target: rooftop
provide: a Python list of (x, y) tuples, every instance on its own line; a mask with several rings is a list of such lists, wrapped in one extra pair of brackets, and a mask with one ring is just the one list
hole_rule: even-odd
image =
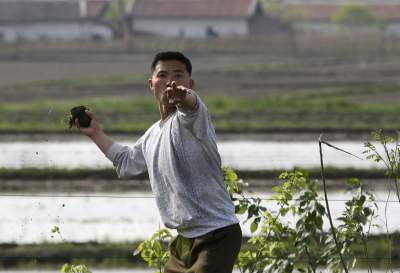
[(257, 0), (135, 0), (133, 7), (133, 16), (158, 17), (248, 17), (254, 14), (257, 6)]
[(80, 20), (80, 7), (79, 0), (0, 0), (0, 22), (6, 23), (13, 22), (45, 21), (48, 20)]

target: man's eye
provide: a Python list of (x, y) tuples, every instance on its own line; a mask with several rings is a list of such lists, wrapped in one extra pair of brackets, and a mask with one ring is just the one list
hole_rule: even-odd
[(184, 76), (181, 74), (177, 74), (176, 73), (175, 78), (182, 78)]
[(158, 74), (158, 77), (161, 78), (165, 78), (166, 76), (166, 74)]

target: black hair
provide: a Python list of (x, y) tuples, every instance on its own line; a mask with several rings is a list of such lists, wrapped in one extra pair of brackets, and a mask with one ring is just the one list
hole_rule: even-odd
[(176, 60), (182, 62), (185, 66), (188, 73), (191, 77), (192, 71), (192, 65), (190, 61), (185, 55), (180, 52), (171, 51), (168, 51), (164, 52), (160, 52), (156, 54), (153, 60), (151, 67), (152, 71), (154, 71), (156, 66), (159, 61)]

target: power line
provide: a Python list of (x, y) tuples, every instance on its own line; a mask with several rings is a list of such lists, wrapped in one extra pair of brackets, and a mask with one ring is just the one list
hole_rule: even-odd
[[(123, 199), (154, 199), (155, 197), (154, 195), (148, 196), (131, 196), (109, 195), (83, 195), (77, 194), (79, 195), (57, 194), (15, 194), (13, 193), (9, 194), (1, 193), (0, 197), (16, 197), (39, 198), (60, 198), (58, 197), (67, 198), (100, 198)], [(373, 202), (380, 203), (399, 203), (399, 200), (389, 200), (377, 199)], [(279, 201), (273, 198), (266, 198), (250, 197), (246, 199), (253, 199), (251, 198), (259, 199), (263, 201)], [(350, 201), (353, 199), (329, 199), (329, 202), (345, 202)], [(300, 201), (300, 198), (294, 198), (288, 201)], [(322, 198), (317, 201), (326, 201)], [(242, 200), (245, 198), (236, 198)]]

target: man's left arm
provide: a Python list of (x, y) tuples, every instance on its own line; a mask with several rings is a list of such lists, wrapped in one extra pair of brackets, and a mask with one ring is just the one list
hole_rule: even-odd
[(191, 131), (194, 136), (199, 139), (204, 140), (212, 138), (215, 138), (215, 131), (207, 108), (196, 93), (192, 90), (181, 86), (179, 86), (175, 92), (175, 100), (171, 100), (170, 103), (176, 103), (174, 104), (177, 108), (178, 112), (178, 117), (184, 127)]

